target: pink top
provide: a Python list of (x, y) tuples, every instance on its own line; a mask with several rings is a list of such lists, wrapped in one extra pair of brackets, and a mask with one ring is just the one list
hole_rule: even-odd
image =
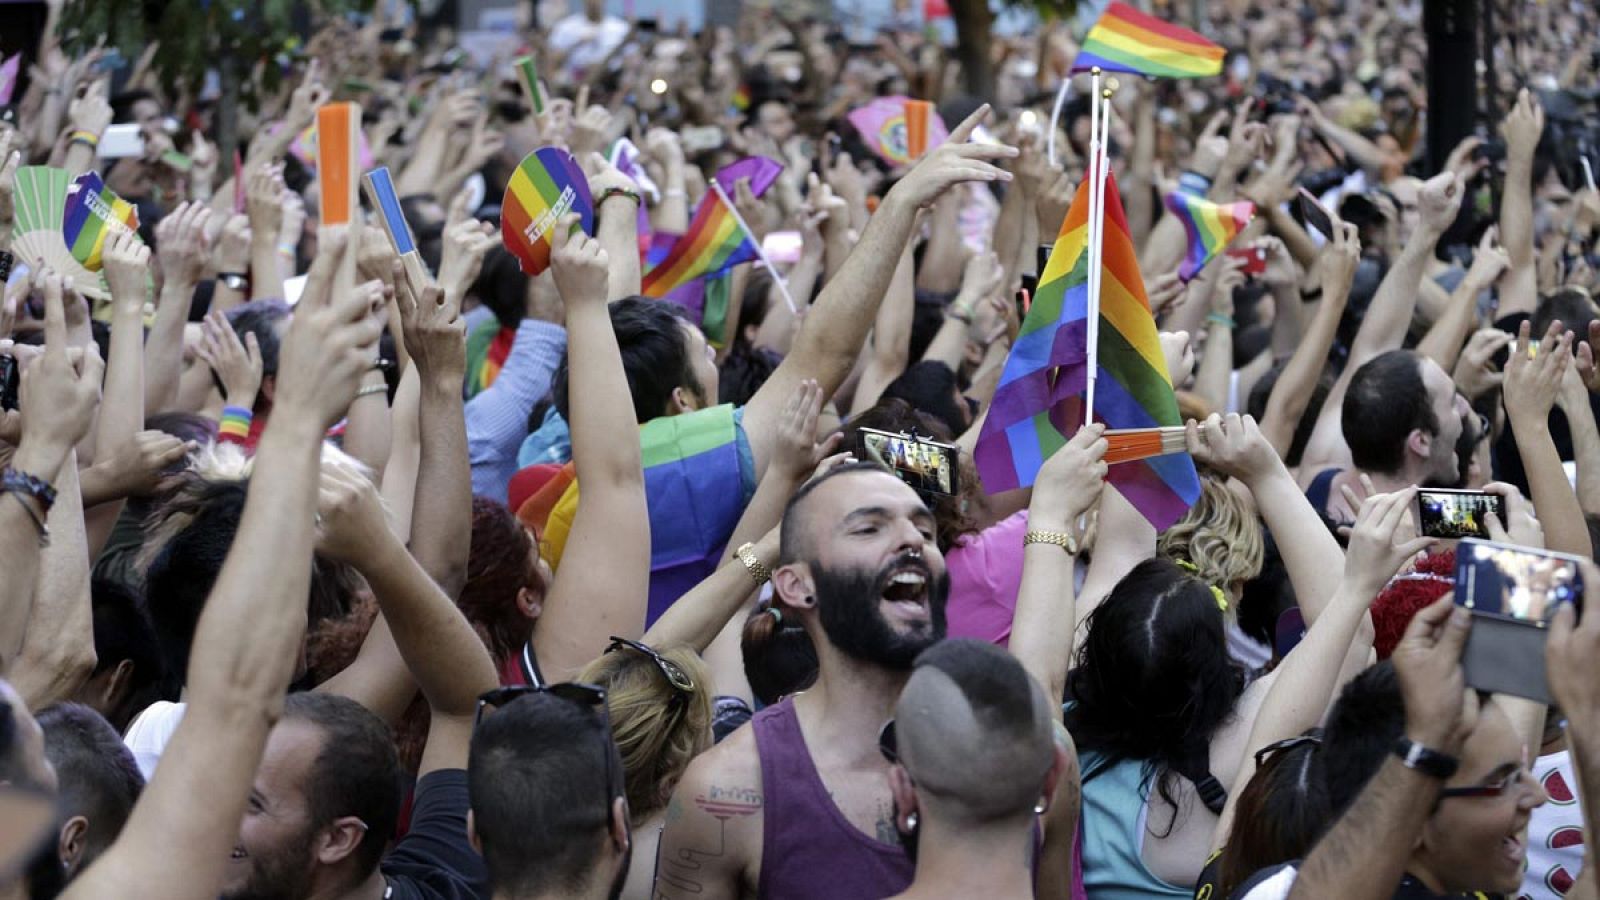
[(962, 537), (945, 556), (951, 584), (947, 612), (949, 636), (977, 638), (1003, 647), (1007, 646), (1021, 580), (1024, 546), (1023, 541), (1028, 522), (1028, 513), (1023, 509), (977, 534)]

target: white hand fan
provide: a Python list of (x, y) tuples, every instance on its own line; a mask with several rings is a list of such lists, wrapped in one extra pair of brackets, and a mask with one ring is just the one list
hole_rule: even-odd
[(106, 300), (109, 292), (101, 275), (86, 268), (71, 254), (63, 235), (64, 213), (71, 176), (66, 170), (40, 166), (18, 168), (15, 179), (16, 232), (13, 241), (13, 251), (34, 270), (41, 261), (61, 274), (72, 276), (75, 290), (92, 300)]

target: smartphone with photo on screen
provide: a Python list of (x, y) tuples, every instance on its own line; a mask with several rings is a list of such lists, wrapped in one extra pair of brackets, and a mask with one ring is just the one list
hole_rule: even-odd
[(1472, 612), (1472, 627), (1461, 659), (1467, 685), (1474, 689), (1523, 697), (1547, 704), (1554, 702), (1549, 690), (1544, 653), (1548, 622), (1563, 605), (1571, 605), (1581, 619), (1585, 587), (1579, 559), (1571, 555), (1468, 538), (1457, 545), (1454, 602)]
[(872, 429), (863, 428), (858, 431), (857, 459), (873, 462), (888, 468), (914, 489), (932, 494), (953, 495), (959, 490), (959, 449), (953, 445), (939, 442), (915, 435), (899, 434)]
[(1448, 539), (1476, 538), (1485, 539), (1490, 537), (1487, 525), (1487, 514), (1493, 512), (1503, 525), (1506, 520), (1505, 500), (1503, 496), (1483, 491), (1451, 489), (1420, 489), (1417, 495), (1419, 532), (1421, 536)]

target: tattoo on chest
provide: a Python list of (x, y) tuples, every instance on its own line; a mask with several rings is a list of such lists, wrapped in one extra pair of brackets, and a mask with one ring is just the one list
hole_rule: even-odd
[(875, 826), (877, 840), (892, 845), (898, 845), (900, 841), (899, 832), (896, 823), (893, 802), (880, 804)]

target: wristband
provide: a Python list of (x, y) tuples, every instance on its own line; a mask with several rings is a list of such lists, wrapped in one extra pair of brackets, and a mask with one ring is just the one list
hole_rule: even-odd
[(1212, 186), (1213, 180), (1197, 172), (1190, 170), (1186, 170), (1180, 174), (1178, 181), (1179, 188), (1184, 192), (1200, 196), (1204, 196)]
[(616, 196), (624, 197), (631, 200), (636, 207), (642, 205), (641, 197), (636, 190), (614, 186), (606, 189), (594, 203), (594, 207), (598, 209), (609, 199)]
[(45, 480), (8, 466), (0, 475), (0, 492), (15, 493), (35, 497), (46, 514), (52, 508), (57, 496), (56, 490)]
[(1206, 315), (1206, 322), (1224, 327), (1231, 331), (1237, 326), (1233, 317), (1213, 312)]
[(1397, 739), (1392, 749), (1406, 767), (1442, 781), (1451, 778), (1459, 768), (1459, 760), (1447, 754), (1433, 750), (1402, 736)]
[(388, 392), (387, 383), (380, 383), (378, 384), (369, 385), (359, 388), (355, 395), (355, 399), (359, 399), (365, 396)]
[(770, 580), (771, 572), (763, 562), (755, 555), (753, 543), (748, 542), (736, 549), (736, 555), (745, 567), (757, 586), (765, 584)]
[(13, 254), (6, 250), (0, 250), (0, 287), (8, 282), (14, 264), (15, 258)]
[(243, 443), (248, 437), (253, 417), (252, 411), (244, 407), (228, 405), (224, 407), (218, 430), (218, 440), (230, 440), (237, 443)]
[(83, 143), (87, 145), (91, 148), (96, 148), (99, 142), (99, 136), (94, 133), (80, 129), (71, 132), (68, 139), (68, 143)]

